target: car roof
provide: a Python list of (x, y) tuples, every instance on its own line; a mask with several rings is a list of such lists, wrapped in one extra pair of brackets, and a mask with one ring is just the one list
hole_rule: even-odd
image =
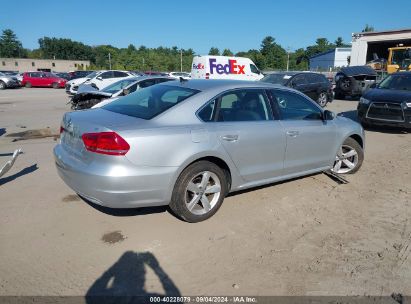
[(399, 71), (401, 72), (396, 72), (391, 75), (411, 75), (411, 71)]
[(161, 84), (164, 85), (171, 85), (188, 88), (201, 91), (205, 91), (209, 89), (214, 89), (223, 91), (224, 90), (239, 88), (253, 88), (257, 87), (264, 88), (285, 88), (282, 86), (268, 83), (257, 81), (228, 80), (221, 80), (213, 79), (215, 80), (205, 79), (191, 79), (189, 80), (185, 80), (181, 81), (177, 80)]

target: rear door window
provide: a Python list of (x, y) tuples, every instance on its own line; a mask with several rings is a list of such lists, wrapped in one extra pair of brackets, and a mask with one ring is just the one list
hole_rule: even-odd
[(272, 115), (267, 98), (263, 90), (247, 89), (243, 90), (238, 90), (227, 93), (221, 96), (220, 107), (218, 114), (218, 121), (263, 121), (272, 120)]

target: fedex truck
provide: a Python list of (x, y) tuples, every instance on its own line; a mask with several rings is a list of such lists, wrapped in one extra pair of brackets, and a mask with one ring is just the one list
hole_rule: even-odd
[(217, 56), (213, 56), (195, 56), (193, 59), (191, 75), (191, 79), (224, 79), (247, 80), (251, 80), (255, 81), (260, 80), (264, 76), (256, 66), (253, 61), (248, 58), (240, 57)]

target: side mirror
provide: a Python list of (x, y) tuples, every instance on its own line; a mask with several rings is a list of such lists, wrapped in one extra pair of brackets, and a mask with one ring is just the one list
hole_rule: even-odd
[(129, 94), (130, 93), (128, 89), (123, 89), (122, 91), (122, 95), (125, 96)]
[(328, 110), (324, 110), (323, 113), (323, 119), (324, 121), (329, 120), (333, 120), (336, 116), (334, 112)]
[(373, 89), (377, 87), (377, 83), (374, 83), (368, 88)]
[(97, 77), (96, 78), (96, 79), (101, 81), (103, 79), (101, 78), (103, 77), (99, 76)]

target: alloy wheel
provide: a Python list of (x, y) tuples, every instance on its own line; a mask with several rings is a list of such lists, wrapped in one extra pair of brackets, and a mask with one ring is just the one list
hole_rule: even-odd
[(319, 95), (318, 99), (318, 103), (321, 107), (325, 107), (327, 103), (327, 94), (325, 92), (321, 92)]
[(193, 214), (198, 215), (202, 215), (207, 213), (211, 211), (216, 205), (220, 197), (221, 193), (221, 184), (220, 180), (216, 174), (210, 171), (203, 171), (192, 178), (188, 184), (186, 188), (185, 199), (185, 203), (188, 210)]
[(335, 173), (339, 174), (343, 174), (348, 173), (354, 169), (355, 169), (358, 163), (358, 154), (356, 150), (352, 147), (348, 145), (342, 145), (337, 153), (333, 168), (331, 170)]

